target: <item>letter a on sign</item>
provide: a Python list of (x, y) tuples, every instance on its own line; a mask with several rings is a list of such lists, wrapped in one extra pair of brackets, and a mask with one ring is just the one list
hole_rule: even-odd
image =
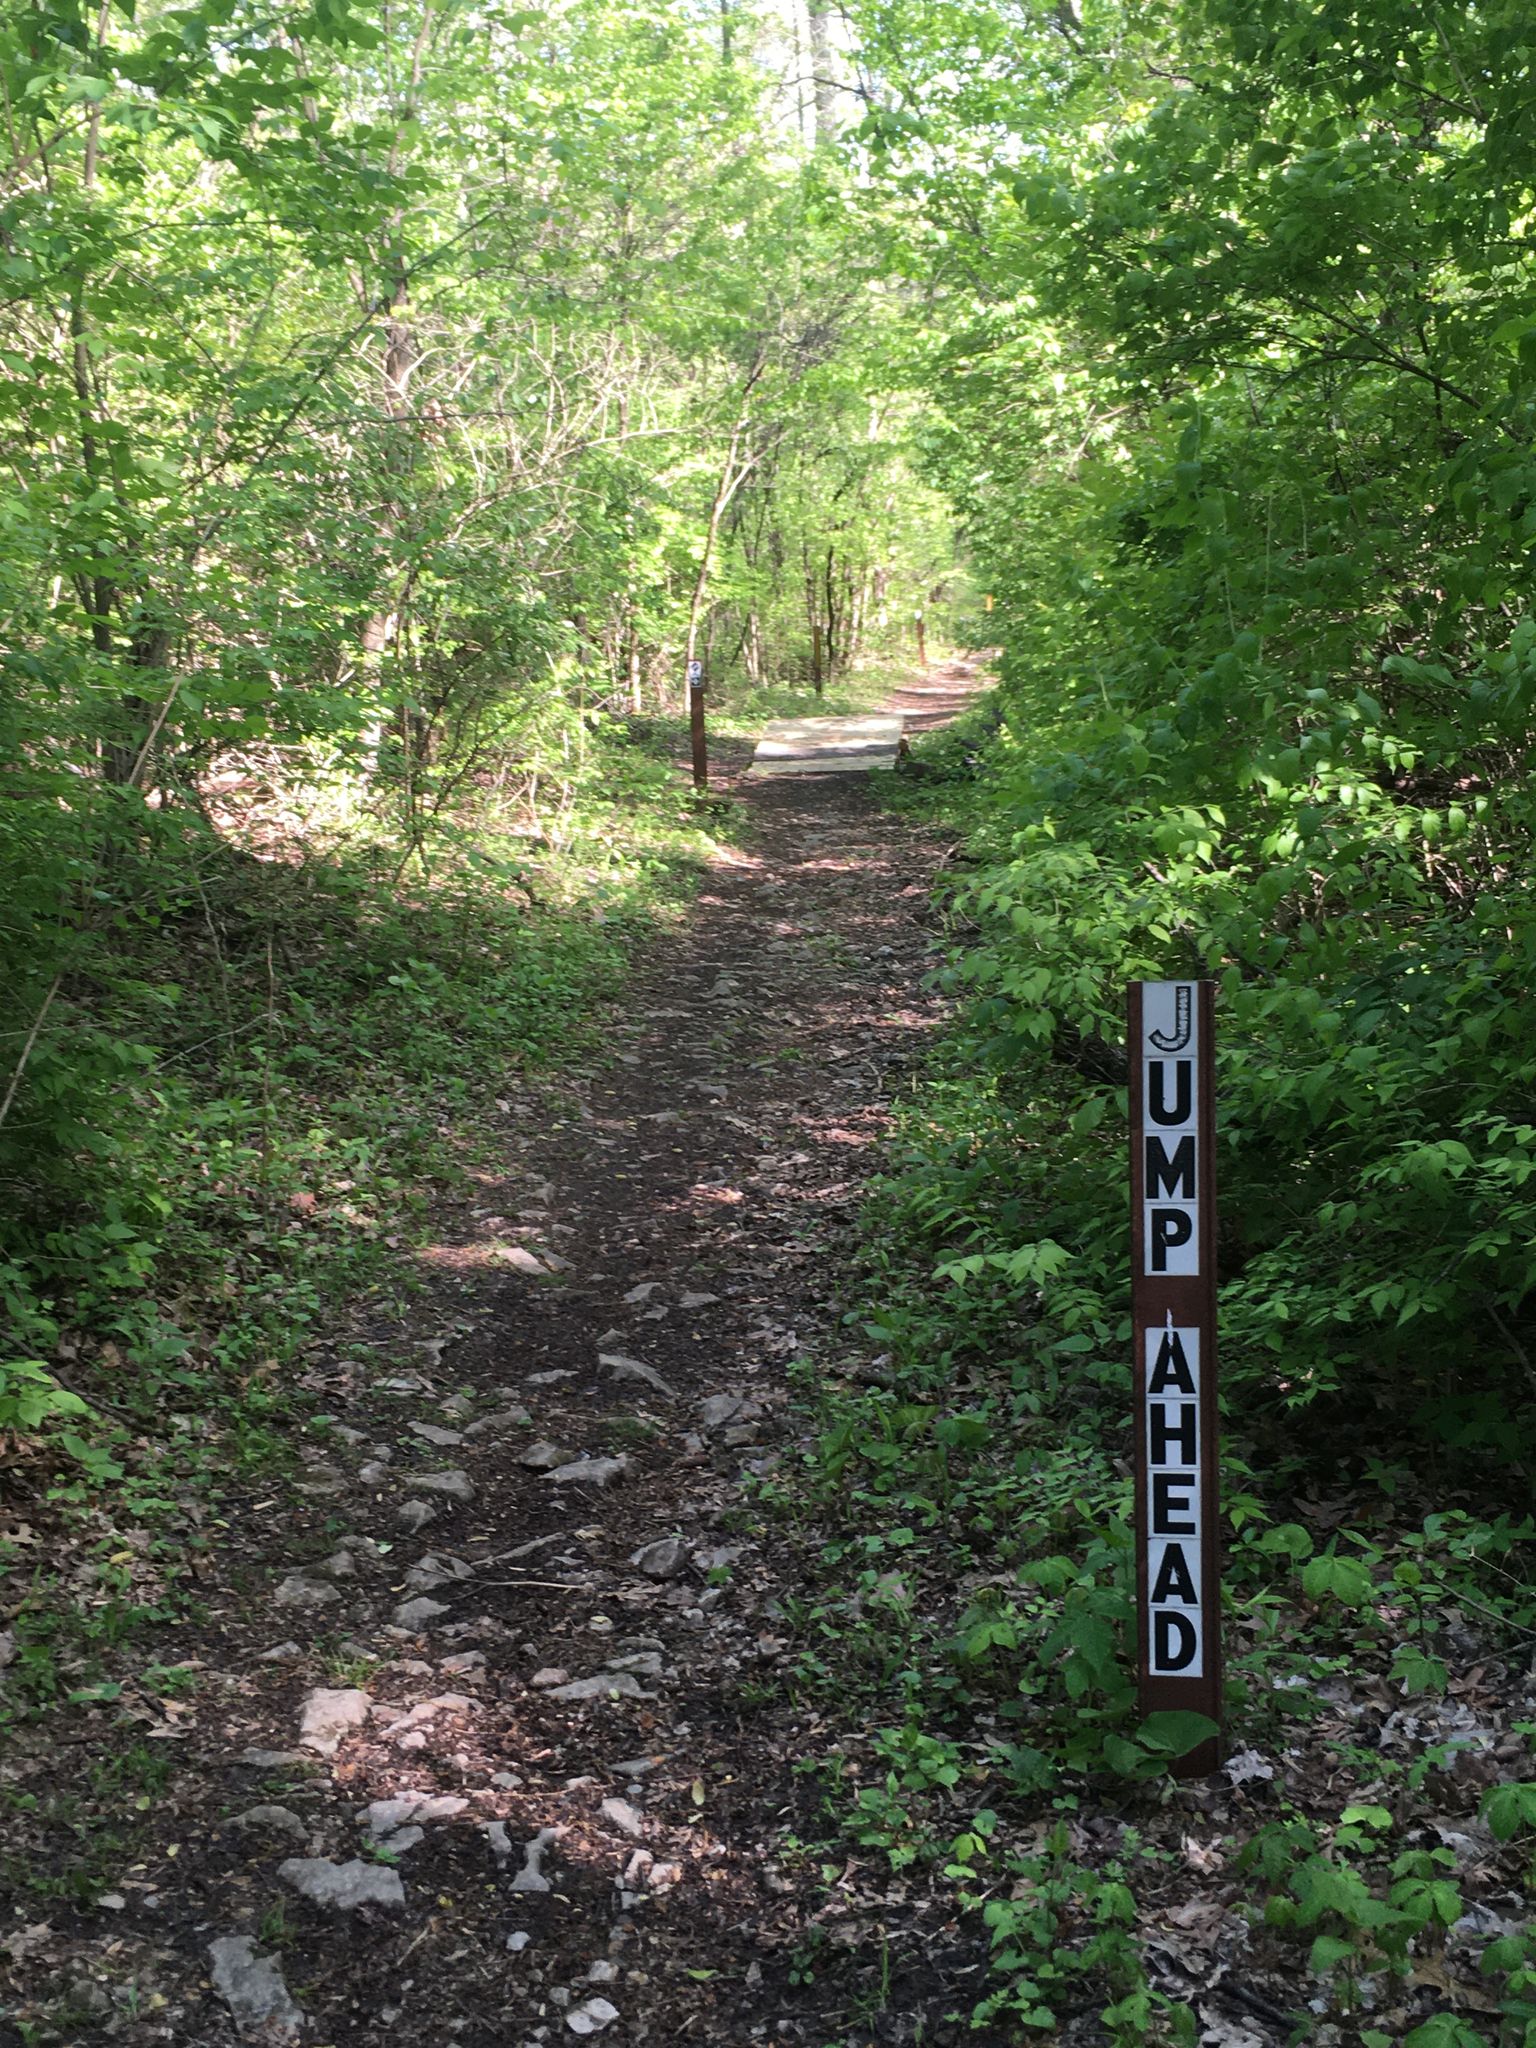
[[(1214, 1236), (1213, 987), (1205, 982), (1150, 982), (1131, 985), (1129, 1022), (1139, 1661), (1138, 1684), (1142, 1714), (1183, 1709), (1221, 1722), (1221, 1685)], [(1202, 1742), (1174, 1764), (1181, 1776), (1206, 1775), (1219, 1763), (1219, 1738)]]

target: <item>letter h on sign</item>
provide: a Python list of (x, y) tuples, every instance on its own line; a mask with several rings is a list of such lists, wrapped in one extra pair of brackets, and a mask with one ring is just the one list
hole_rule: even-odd
[[(1213, 986), (1207, 982), (1132, 983), (1129, 1024), (1139, 1660), (1138, 1689), (1142, 1714), (1183, 1708), (1220, 1722), (1222, 1677), (1218, 1543), (1213, 1064)], [(1206, 1775), (1219, 1763), (1219, 1739), (1203, 1741), (1174, 1764), (1181, 1776)]]

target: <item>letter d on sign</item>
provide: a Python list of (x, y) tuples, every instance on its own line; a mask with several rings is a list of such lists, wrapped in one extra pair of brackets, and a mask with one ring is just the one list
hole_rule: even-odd
[[(1138, 1692), (1142, 1714), (1183, 1709), (1220, 1725), (1222, 1683), (1217, 1436), (1213, 1037), (1214, 989), (1208, 982), (1133, 983), (1129, 999), (1130, 1141), (1138, 1591)], [(1173, 1765), (1179, 1776), (1207, 1775), (1219, 1764), (1219, 1735), (1200, 1742)]]

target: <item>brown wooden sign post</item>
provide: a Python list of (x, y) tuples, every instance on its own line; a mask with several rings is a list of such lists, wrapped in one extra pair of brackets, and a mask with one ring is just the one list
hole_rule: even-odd
[(687, 685), (693, 784), (696, 791), (704, 791), (708, 785), (707, 748), (704, 709), (705, 678), (703, 661), (693, 656), (687, 662)]
[[(1140, 1707), (1143, 1715), (1170, 1710), (1194, 1711), (1220, 1723), (1222, 1695), (1216, 1329), (1214, 1138), (1214, 985), (1190, 981), (1133, 983), (1129, 993), (1133, 1339)], [(1179, 1776), (1207, 1775), (1220, 1764), (1220, 1737), (1201, 1743), (1173, 1765)]]

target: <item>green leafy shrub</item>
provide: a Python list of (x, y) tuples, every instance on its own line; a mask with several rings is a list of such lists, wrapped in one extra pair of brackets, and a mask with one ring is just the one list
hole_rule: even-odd
[(63, 1418), (83, 1417), (89, 1412), (85, 1402), (61, 1386), (40, 1360), (21, 1360), (0, 1364), (0, 1431), (10, 1431), (29, 1436)]

